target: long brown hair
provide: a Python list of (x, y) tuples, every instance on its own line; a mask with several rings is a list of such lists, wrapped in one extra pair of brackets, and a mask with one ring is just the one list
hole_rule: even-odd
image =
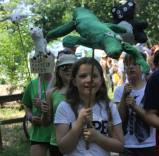
[[(73, 83), (73, 82), (75, 79), (81, 65), (85, 64), (89, 64), (90, 65), (94, 64), (94, 65), (98, 70), (100, 74), (102, 81), (101, 87), (100, 88), (96, 94), (95, 101), (95, 102), (104, 101), (106, 104), (107, 105), (109, 105), (110, 99), (109, 100), (107, 89), (103, 75), (103, 71), (101, 66), (98, 61), (92, 58), (86, 57), (79, 59), (73, 66), (72, 70), (71, 79), (69, 85), (69, 87), (66, 94), (66, 98), (67, 102), (71, 105), (71, 107), (77, 117), (77, 112), (78, 106), (81, 100), (79, 96), (78, 90), (76, 86)], [(106, 106), (106, 110), (108, 107)]]

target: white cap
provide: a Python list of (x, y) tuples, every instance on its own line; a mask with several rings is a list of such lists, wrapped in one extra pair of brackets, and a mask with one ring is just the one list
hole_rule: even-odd
[(57, 61), (56, 66), (59, 66), (67, 64), (74, 64), (75, 63), (77, 59), (75, 55), (71, 54), (64, 54), (60, 56)]

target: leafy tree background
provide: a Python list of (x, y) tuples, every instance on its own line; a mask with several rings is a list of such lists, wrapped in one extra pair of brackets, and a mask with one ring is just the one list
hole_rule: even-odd
[[(10, 83), (17, 86), (21, 85), (23, 86), (28, 81), (29, 75), (28, 77), (27, 60), (27, 55), (33, 48), (32, 40), (29, 34), (28, 27), (28, 19), (20, 20), (19, 25), (20, 32), (23, 40), (23, 47), (19, 35), (18, 26), (9, 20), (2, 20), (9, 15), (19, 2), (18, 0), (13, 0), (8, 3), (1, 3), (0, 6), (0, 50), (0, 84)], [(85, 0), (25, 0), (24, 2), (28, 4), (34, 4), (35, 6), (32, 11), (40, 15), (40, 18), (34, 19), (34, 23), (43, 27), (46, 34), (50, 30), (60, 25), (65, 23), (67, 21), (72, 19), (72, 12), (75, 7), (79, 6), (83, 6), (90, 9), (104, 22), (113, 22), (112, 20), (111, 9), (114, 4), (118, 4), (118, 0)], [(143, 19), (148, 22), (149, 26), (146, 30), (149, 40), (150, 45), (153, 45), (159, 42), (158, 40), (159, 32), (159, 18), (158, 11), (159, 9), (158, 0), (151, 0), (147, 1), (143, 0), (136, 0), (137, 3), (136, 18)]]

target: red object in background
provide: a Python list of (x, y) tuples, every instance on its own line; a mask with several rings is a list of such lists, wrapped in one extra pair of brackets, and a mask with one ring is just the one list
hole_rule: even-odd
[(152, 46), (151, 51), (152, 51), (151, 55), (153, 56), (158, 49), (159, 51), (159, 44), (155, 44), (157, 45)]

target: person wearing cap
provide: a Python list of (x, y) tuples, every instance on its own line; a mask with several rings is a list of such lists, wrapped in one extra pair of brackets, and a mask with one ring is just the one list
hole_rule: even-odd
[(58, 52), (57, 59), (64, 54), (72, 54), (72, 50), (71, 52), (70, 50), (65, 48), (65, 49), (62, 50)]
[[(48, 91), (47, 96), (47, 103), (52, 107), (51, 111), (52, 109), (51, 117), (52, 115), (52, 124), (53, 122), (54, 114), (55, 114), (57, 106), (59, 105), (59, 103), (65, 99), (65, 95), (70, 79), (71, 74), (71, 70), (73, 65), (76, 61), (77, 59), (75, 55), (71, 54), (63, 54), (61, 55), (60, 55), (56, 63), (55, 78), (55, 84), (53, 88)], [(56, 137), (54, 123), (53, 125), (52, 132), (50, 142), (50, 156), (60, 156), (62, 155), (59, 150), (56, 141)]]

